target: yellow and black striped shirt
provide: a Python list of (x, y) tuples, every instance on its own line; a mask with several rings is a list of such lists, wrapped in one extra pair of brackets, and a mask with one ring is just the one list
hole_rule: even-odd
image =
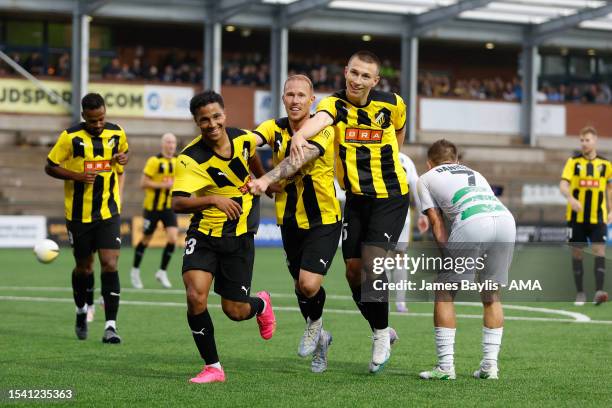
[(339, 184), (344, 189), (354, 194), (383, 198), (408, 194), (408, 186), (405, 172), (399, 160), (396, 130), (401, 130), (406, 124), (406, 107), (401, 97), (393, 93), (383, 92), (374, 90), (370, 91), (367, 102), (364, 106), (357, 106), (349, 102), (344, 90), (323, 99), (316, 108), (318, 112), (324, 111), (332, 117), (341, 165), (337, 167)]
[[(176, 157), (166, 158), (161, 154), (149, 157), (143, 171), (144, 175), (148, 177), (154, 182), (163, 182), (169, 180), (173, 180), (175, 172), (176, 161)], [(171, 189), (151, 188), (145, 188), (145, 196), (143, 204), (144, 209), (148, 211), (162, 211), (171, 208)]]
[(570, 184), (570, 194), (579, 201), (583, 207), (583, 211), (579, 213), (574, 212), (568, 202), (566, 213), (566, 220), (570, 222), (596, 224), (607, 223), (608, 212), (607, 209), (607, 198), (606, 191), (608, 183), (612, 182), (612, 164), (605, 158), (597, 156), (592, 160), (587, 159), (582, 155), (578, 155), (568, 159), (565, 165), (562, 175), (562, 180), (567, 180)]
[[(341, 213), (339, 203), (336, 197), (334, 183), (334, 160), (335, 156), (333, 128), (329, 127), (307, 141), (319, 149), (320, 157), (307, 164), (289, 179), (280, 182), (285, 191), (275, 194), (275, 206), (278, 225), (293, 226), (303, 229), (307, 229), (326, 224), (331, 224), (341, 220)], [(273, 165), (277, 165), (285, 158), (291, 147), (292, 131), (290, 127), (288, 117), (276, 120), (272, 119), (262, 123), (255, 131), (263, 137), (273, 150)]]
[(202, 139), (201, 135), (194, 139), (181, 153), (177, 159), (172, 196), (189, 196), (194, 195), (198, 197), (213, 195), (229, 198), (241, 205), (242, 213), (238, 220), (229, 220), (225, 214), (215, 206), (211, 206), (193, 215), (189, 231), (198, 230), (204, 234), (216, 237), (228, 237), (239, 236), (249, 232), (256, 233), (259, 222), (259, 197), (253, 196), (245, 185), (251, 180), (248, 164), (249, 159), (255, 154), (257, 146), (263, 143), (260, 136), (250, 131), (236, 128), (225, 128), (233, 150), (230, 158), (224, 158), (215, 153)]
[(110, 123), (106, 123), (103, 132), (98, 136), (92, 136), (85, 130), (84, 122), (63, 131), (50, 152), (47, 159), (50, 166), (61, 166), (69, 170), (80, 173), (87, 172), (96, 172), (98, 175), (92, 184), (88, 184), (71, 180), (65, 180), (64, 186), (65, 200), (65, 216), (67, 220), (87, 223), (110, 218), (120, 213), (120, 202), (118, 182), (118, 174), (123, 173), (123, 166), (112, 162), (112, 156), (117, 153), (124, 153), (128, 151), (127, 137), (123, 129), (117, 125)]

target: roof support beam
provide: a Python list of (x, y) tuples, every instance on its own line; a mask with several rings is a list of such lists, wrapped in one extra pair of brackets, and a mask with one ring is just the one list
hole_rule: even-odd
[(606, 5), (594, 8), (586, 8), (574, 14), (567, 16), (554, 19), (538, 25), (534, 25), (531, 30), (529, 30), (526, 42), (532, 45), (538, 45), (549, 38), (575, 27), (583, 21), (591, 20), (600, 18), (612, 13), (612, 2), (608, 2)]
[(317, 10), (325, 8), (332, 0), (299, 0), (284, 7), (284, 11), (282, 17), (284, 26), (288, 27), (307, 17), (308, 15)]
[(245, 9), (252, 5), (260, 3), (260, 0), (224, 0), (219, 3), (215, 12), (215, 17), (216, 21), (221, 23), (226, 21), (233, 16), (241, 13), (245, 12)]
[(283, 20), (285, 12), (282, 8), (278, 8), (275, 12), (273, 25), (271, 29), (270, 44), (270, 87), (271, 109), (271, 114), (274, 118), (283, 116), (281, 109), (281, 100), (282, 88), (287, 77), (288, 65), (288, 29)]
[(456, 17), (463, 12), (483, 7), (493, 0), (461, 0), (454, 4), (447, 6), (435, 8), (424, 13), (413, 16), (411, 15), (412, 35), (418, 36), (440, 24), (441, 24)]
[(406, 141), (410, 143), (416, 142), (416, 119), (418, 99), (417, 94), (418, 54), (419, 41), (418, 37), (411, 35), (408, 24), (407, 28), (402, 35), (401, 40), (401, 56), (400, 79), (400, 92), (403, 99), (407, 106), (406, 135)]

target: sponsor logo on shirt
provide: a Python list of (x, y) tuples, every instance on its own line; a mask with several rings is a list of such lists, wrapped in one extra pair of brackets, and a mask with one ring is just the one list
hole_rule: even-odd
[(373, 144), (375, 143), (380, 144), (382, 140), (383, 131), (379, 129), (368, 129), (350, 128), (345, 129), (345, 142), (350, 143), (354, 143)]

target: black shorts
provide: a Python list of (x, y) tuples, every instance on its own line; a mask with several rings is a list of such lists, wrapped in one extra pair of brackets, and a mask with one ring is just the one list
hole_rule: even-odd
[(170, 209), (167, 209), (159, 211), (152, 211), (144, 210), (143, 215), (143, 231), (144, 235), (152, 235), (156, 228), (159, 221), (161, 221), (165, 228), (172, 227), (177, 227), (177, 218), (175, 213)]
[(337, 222), (333, 224), (322, 225), (309, 229), (303, 229), (292, 227), (281, 226), (281, 233), (288, 267), (291, 274), (295, 280), (299, 280), (299, 271), (302, 269), (325, 276), (332, 263), (338, 245), (341, 232), (341, 222)]
[(603, 223), (599, 224), (568, 222), (568, 240), (570, 243), (581, 244), (587, 244), (587, 240), (592, 243), (605, 243), (607, 238), (607, 224)]
[(182, 271), (184, 273), (190, 270), (202, 270), (212, 274), (215, 280), (214, 285), (214, 291), (222, 297), (229, 300), (243, 302), (247, 301), (250, 295), (254, 257), (254, 236), (252, 232), (235, 237), (212, 237), (197, 231), (190, 231), (186, 237)]
[(71, 244), (75, 258), (82, 259), (87, 257), (99, 249), (121, 249), (120, 220), (119, 214), (108, 219), (96, 221), (89, 223), (84, 223), (77, 221), (66, 221), (69, 240)]
[(365, 243), (376, 245), (385, 244), (390, 249), (394, 248), (398, 241), (409, 209), (409, 201), (408, 194), (401, 196), (386, 198), (377, 198), (359, 195), (347, 194), (344, 212), (342, 239), (342, 250), (344, 259), (361, 258), (361, 246)]

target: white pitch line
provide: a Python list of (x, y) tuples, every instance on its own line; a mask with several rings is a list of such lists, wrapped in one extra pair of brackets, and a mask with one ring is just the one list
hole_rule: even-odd
[[(504, 309), (536, 312), (547, 314), (553, 314), (570, 317), (579, 322), (586, 322), (592, 319), (588, 316), (577, 312), (573, 312), (557, 309), (543, 308), (517, 305), (505, 304), (503, 306)], [(16, 286), (0, 286), (0, 290), (17, 291), (30, 291), (53, 292), (72, 292), (72, 289), (68, 287), (38, 287)], [(182, 295), (185, 293), (184, 289), (143, 289), (123, 288), (121, 292), (130, 293), (155, 294), (178, 294)], [(338, 295), (326, 295), (326, 299), (343, 300), (352, 300), (352, 296)], [(270, 293), (273, 298), (294, 298), (296, 294), (276, 293)], [(455, 302), (456, 305), (479, 307), (483, 305), (479, 302)], [(218, 296), (216, 293), (212, 292), (211, 295)], [(538, 318), (529, 318), (533, 320)]]
[[(559, 319), (555, 318), (534, 317), (508, 316), (504, 320), (527, 321), (556, 322), (569, 323), (581, 323), (608, 324), (612, 325), (612, 321), (586, 320)], [(0, 301), (16, 301), (39, 302), (66, 303), (73, 303), (73, 299), (69, 298), (30, 297), (12, 296), (0, 296)], [(121, 305), (174, 307), (185, 308), (185, 303), (173, 302), (158, 302), (122, 300)], [(405, 313), (391, 312), (391, 315), (405, 317), (432, 317), (432, 313)], [(357, 310), (339, 309), (332, 309), (326, 308), (324, 313), (343, 314), (359, 314)], [(298, 307), (274, 306), (275, 311), (279, 311), (300, 312)], [(476, 315), (458, 314), (457, 317), (463, 318), (482, 319), (482, 315)], [(220, 304), (209, 304), (208, 307), (221, 308)]]

